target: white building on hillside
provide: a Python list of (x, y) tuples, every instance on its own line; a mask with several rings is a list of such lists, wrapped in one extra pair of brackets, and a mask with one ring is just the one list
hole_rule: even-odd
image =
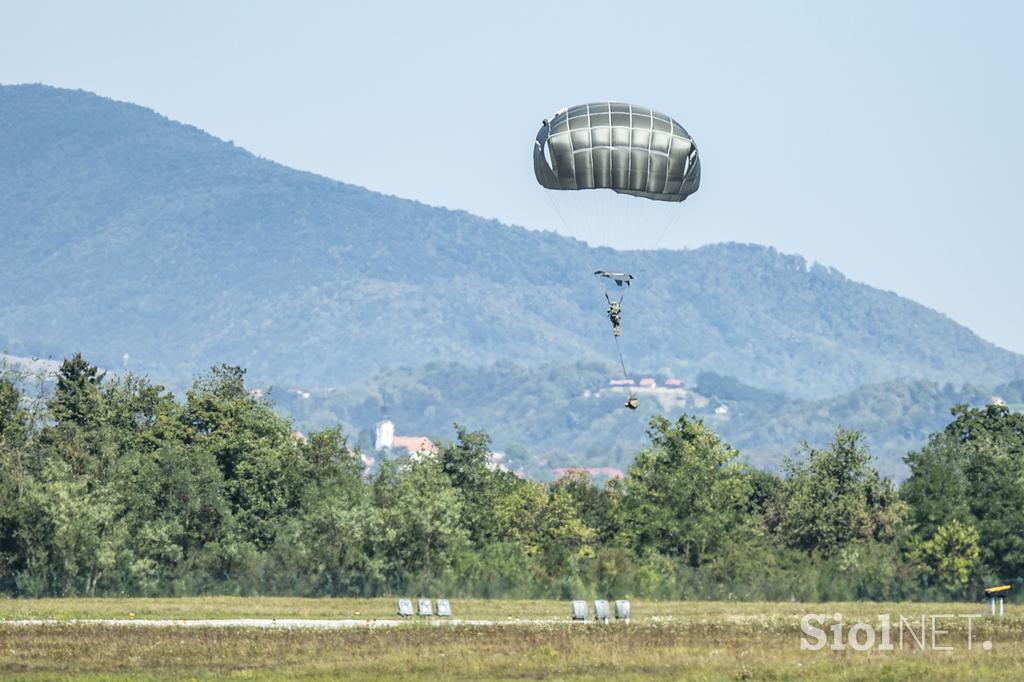
[(377, 424), (375, 435), (375, 450), (387, 449), (393, 447), (395, 431), (394, 423), (387, 418)]

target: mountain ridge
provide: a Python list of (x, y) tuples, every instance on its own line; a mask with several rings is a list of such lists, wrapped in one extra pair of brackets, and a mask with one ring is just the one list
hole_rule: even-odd
[(735, 376), (745, 383), (811, 399), (901, 377), (994, 385), (1024, 376), (1024, 357), (996, 347), (944, 315), (901, 297), (850, 280), (836, 270), (758, 245), (718, 244), (685, 251), (613, 251), (548, 232), (534, 231), (379, 193), (278, 164), (138, 105), (119, 103), (90, 93), (30, 85), (0, 87), (0, 216), (9, 266), (0, 277), (9, 302), (0, 308), (0, 350), (63, 356), (79, 349), (99, 365), (120, 366), (123, 352), (131, 356), (129, 367), (164, 381), (181, 381), (221, 361), (246, 366), (257, 381), (341, 386), (363, 380), (382, 368), (445, 357), (480, 366), (507, 359), (526, 364), (609, 361), (614, 353), (602, 307), (583, 264), (602, 255), (643, 278), (628, 300), (623, 345), (629, 366), (640, 372), (662, 371), (692, 378), (704, 370)]

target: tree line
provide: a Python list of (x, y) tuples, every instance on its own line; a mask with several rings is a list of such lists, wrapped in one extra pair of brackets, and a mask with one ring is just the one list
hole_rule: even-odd
[(778, 474), (743, 465), (738, 452), (698, 419), (653, 417), (648, 426), (649, 445), (636, 455), (624, 478), (597, 487), (584, 472), (571, 472), (550, 484), (521, 478), (490, 463), (488, 435), (455, 425), (456, 438), (432, 456), (386, 458), (370, 473), (339, 426), (297, 437), (291, 422), (246, 389), (242, 368), (222, 365), (197, 378), (182, 400), (142, 376), (109, 377), (78, 355), (65, 360), (45, 396), (32, 396), (15, 372), (0, 372), (0, 593), (15, 596), (239, 594), (348, 595), (422, 594), (456, 596), (586, 598), (591, 596), (796, 600), (974, 599), (986, 583), (1024, 576), (1024, 416), (1001, 405), (953, 407), (951, 422), (905, 459), (912, 474), (899, 489), (878, 473), (861, 433), (840, 429), (824, 448), (800, 444)]

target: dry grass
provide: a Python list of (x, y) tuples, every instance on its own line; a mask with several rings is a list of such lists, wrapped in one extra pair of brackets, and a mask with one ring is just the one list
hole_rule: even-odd
[[(761, 680), (899, 680), (1024, 679), (1024, 620), (1011, 616), (1000, 622), (975, 620), (973, 650), (967, 651), (965, 621), (941, 621), (941, 628), (951, 630), (938, 641), (954, 646), (954, 651), (919, 650), (909, 644), (904, 652), (800, 651), (799, 616), (806, 612), (841, 613), (846, 624), (862, 619), (876, 624), (878, 613), (929, 614), (978, 613), (980, 605), (876, 604), (831, 604), (637, 603), (633, 607), (642, 616), (629, 626), (572, 624), (436, 627), (409, 626), (383, 630), (360, 629), (339, 631), (226, 629), (149, 629), (65, 624), (27, 627), (0, 624), (0, 679), (146, 679), (189, 678), (410, 680), (414, 679), (590, 679), (607, 676), (619, 680)], [(392, 600), (192, 599), (186, 600), (79, 600), (0, 603), (3, 617), (71, 614), (82, 617), (123, 616), (131, 611), (141, 617), (312, 617), (391, 616)], [(454, 602), (461, 616), (482, 618), (513, 611), (519, 618), (566, 617), (567, 604), (558, 602)], [(986, 638), (995, 644), (987, 653), (978, 644)]]

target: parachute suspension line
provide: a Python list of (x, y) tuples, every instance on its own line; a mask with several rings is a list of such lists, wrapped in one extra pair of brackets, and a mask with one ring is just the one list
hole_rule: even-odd
[(587, 254), (584, 258), (589, 272), (595, 272), (589, 257), (590, 245), (578, 238), (565, 217), (558, 203), (552, 195), (555, 190), (545, 189), (545, 195), (554, 208), (559, 218), (566, 230), (573, 239), (582, 243)]
[(578, 237), (575, 234), (565, 217), (560, 207), (553, 197), (552, 194), (553, 190), (547, 189), (545, 187), (545, 195), (553, 207), (561, 222), (572, 238), (579, 241)]
[[(564, 215), (559, 206), (552, 196), (552, 190), (545, 189), (545, 193), (560, 219), (563, 225), (572, 238), (580, 241), (566, 220)], [(628, 379), (628, 373), (625, 364), (618, 337), (613, 335), (617, 354), (622, 372), (623, 379)], [(595, 271), (590, 261), (589, 256), (590, 246), (585, 242), (583, 242), (587, 255), (584, 259), (591, 274)], [(597, 281), (597, 286), (604, 292), (606, 300), (611, 301), (607, 285)], [(619, 293), (619, 302), (621, 302), (625, 292)]]
[(670, 211), (667, 219), (665, 220), (663, 228), (654, 244), (651, 248), (652, 251), (656, 250), (672, 225), (675, 223), (678, 211)]
[(622, 370), (623, 380), (628, 379), (628, 374), (624, 362), (618, 337), (613, 337), (615, 342), (616, 348), (620, 362), (620, 365)]
[(545, 189), (545, 195), (555, 210), (562, 224), (571, 237), (576, 241), (580, 241), (571, 227), (568, 220), (567, 221), (559, 205), (552, 196), (553, 190)]

